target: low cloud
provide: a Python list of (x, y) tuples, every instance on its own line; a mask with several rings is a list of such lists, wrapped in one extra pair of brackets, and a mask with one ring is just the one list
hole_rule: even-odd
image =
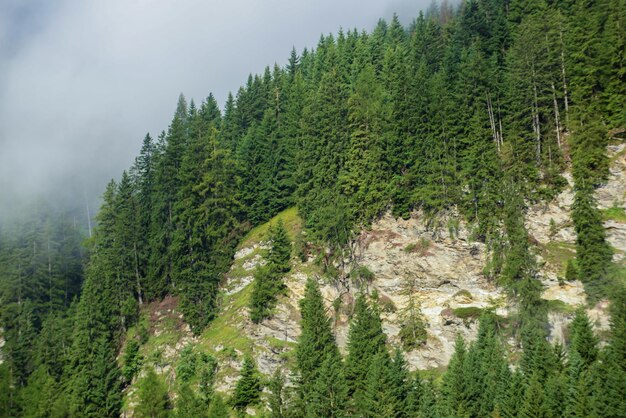
[(146, 132), (156, 135), (168, 126), (180, 91), (199, 102), (212, 91), (221, 104), (229, 91), (236, 91), (250, 73), (257, 73), (275, 62), (284, 64), (293, 45), (299, 51), (314, 46), (322, 33), (336, 32), (339, 27), (371, 29), (380, 17), (390, 17), (395, 10), (406, 24), (427, 4), (423, 1), (329, 0), (310, 1), (276, 0), (126, 0), (84, 1), (4, 0), (0, 6), (0, 215), (14, 202), (31, 196), (44, 194), (72, 198), (86, 193), (91, 197), (98, 195), (108, 180), (130, 165)]

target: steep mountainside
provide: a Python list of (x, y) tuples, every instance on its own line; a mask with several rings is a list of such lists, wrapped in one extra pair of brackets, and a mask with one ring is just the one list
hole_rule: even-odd
[[(403, 289), (407, 282), (416, 281), (416, 291), (427, 326), (427, 341), (419, 347), (405, 352), (410, 369), (438, 374), (446, 367), (454, 351), (455, 337), (460, 334), (467, 341), (475, 340), (477, 333), (478, 319), (482, 310), (490, 308), (504, 318), (516, 311), (501, 287), (485, 276), (484, 270), (489, 258), (485, 245), (471, 239), (471, 230), (454, 213), (427, 219), (422, 213), (413, 213), (409, 219), (397, 219), (387, 214), (358, 236), (355, 252), (358, 264), (367, 268), (374, 275), (366, 285), (378, 292), (384, 331), (391, 345), (402, 346), (399, 337), (402, 310), (406, 305), (406, 294)], [(142, 321), (150, 336), (140, 350), (146, 360), (144, 366), (154, 365), (173, 389), (183, 350), (191, 348), (195, 353), (209, 353), (218, 360), (216, 389), (224, 394), (231, 393), (239, 374), (244, 354), (252, 354), (261, 372), (268, 378), (279, 368), (289, 376), (294, 364), (293, 350), (300, 334), (298, 301), (303, 297), (307, 276), (318, 277), (339, 347), (345, 352), (349, 321), (357, 289), (356, 281), (347, 288), (342, 284), (323, 282), (319, 262), (310, 258), (305, 261), (293, 258), (294, 268), (285, 281), (288, 290), (280, 297), (274, 315), (258, 324), (250, 322), (248, 306), (255, 269), (265, 263), (263, 254), (269, 247), (265, 240), (268, 229), (280, 219), (284, 222), (293, 241), (302, 233), (301, 221), (295, 209), (289, 209), (249, 233), (239, 247), (222, 287), (222, 305), (217, 318), (204, 333), (196, 337), (182, 320), (175, 297), (144, 308)], [(566, 262), (575, 256), (575, 235), (571, 220), (572, 190), (570, 184), (550, 204), (530, 205), (525, 218), (534, 252), (539, 260), (544, 299), (551, 301), (549, 315), (550, 337), (562, 343), (576, 308), (587, 301), (581, 281), (564, 281)], [(626, 205), (626, 143), (617, 143), (607, 148), (611, 161), (610, 178), (597, 192), (599, 206), (604, 210), (608, 239), (615, 250), (614, 259), (626, 269), (626, 220), (623, 216)], [(606, 300), (586, 309), (595, 327), (600, 333), (608, 329), (609, 321)], [(133, 411), (135, 388), (132, 384), (126, 391), (126, 411)], [(509, 355), (514, 357), (518, 347), (511, 345)], [(136, 330), (132, 329), (127, 337), (133, 337)]]

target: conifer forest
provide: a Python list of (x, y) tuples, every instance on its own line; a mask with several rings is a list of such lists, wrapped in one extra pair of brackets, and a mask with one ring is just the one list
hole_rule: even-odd
[[(267, 66), (261, 74), (251, 74), (222, 106), (209, 91), (201, 103), (179, 96), (172, 119), (160, 135), (146, 135), (133, 163), (101, 189), (102, 203), (88, 232), (81, 212), (35, 204), (13, 221), (0, 223), (0, 417), (391, 417), (399, 418), (490, 417), (626, 417), (626, 177), (617, 177), (626, 152), (626, 0), (464, 0), (458, 4), (434, 3), (404, 26), (397, 17), (379, 21), (370, 32), (344, 28), (320, 37), (316, 47), (285, 51), (286, 65)], [(448, 307), (430, 303), (432, 269), (396, 281), (392, 298), (364, 238), (384, 233), (388, 252), (399, 226), (419, 222), (426, 232), (395, 252), (403, 257), (384, 261), (403, 274), (403, 260), (432, 265), (445, 240), (449, 252), (466, 245), (485, 289), (502, 297), (477, 305), (478, 291), (459, 289), (445, 298), (468, 301)], [(551, 219), (542, 236), (532, 227), (537, 208), (552, 208), (569, 195), (567, 217)], [(444, 328), (453, 336), (448, 357), (440, 332)], [(549, 286), (549, 263), (560, 266)], [(555, 243), (566, 231), (572, 238), (569, 244)], [(463, 265), (442, 264), (462, 276)], [(571, 302), (564, 295), (575, 287), (578, 300)], [(605, 192), (612, 177), (618, 194)], [(380, 221), (395, 228), (381, 232)], [(437, 364), (424, 360), (430, 352)]]

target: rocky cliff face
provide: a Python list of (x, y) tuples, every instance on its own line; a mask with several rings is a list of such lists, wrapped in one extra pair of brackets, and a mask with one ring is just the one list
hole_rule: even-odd
[[(406, 281), (415, 281), (427, 326), (428, 340), (420, 347), (405, 354), (411, 369), (438, 369), (446, 366), (453, 352), (456, 335), (460, 334), (467, 340), (475, 339), (477, 330), (477, 318), (481, 310), (490, 307), (502, 316), (509, 316), (512, 310), (503, 292), (483, 274), (489, 255), (484, 245), (471, 240), (469, 227), (452, 214), (433, 221), (416, 212), (409, 220), (395, 219), (389, 215), (384, 216), (358, 237), (355, 253), (358, 263), (373, 273), (373, 281), (362, 284), (378, 291), (381, 306), (384, 330), (392, 344), (399, 344), (400, 313), (406, 302), (402, 290)], [(262, 234), (252, 234), (242, 245), (225, 280), (222, 312), (202, 336), (193, 337), (181, 322), (174, 303), (159, 309), (148, 319), (151, 336), (146, 350), (160, 351), (160, 371), (174, 381), (177, 356), (185, 345), (192, 344), (197, 350), (214, 354), (219, 363), (217, 390), (230, 391), (236, 380), (244, 352), (252, 352), (262, 373), (269, 375), (278, 367), (288, 370), (293, 364), (293, 349), (300, 333), (298, 301), (302, 298), (307, 277), (320, 273), (314, 261), (298, 262), (286, 279), (287, 293), (280, 298), (274, 317), (259, 324), (253, 324), (249, 319), (247, 307), (255, 268), (264, 263), (263, 252), (267, 247), (262, 241)], [(563, 340), (576, 307), (586, 301), (582, 282), (563, 282), (566, 261), (575, 256), (575, 233), (571, 219), (571, 207), (574, 199), (571, 176), (565, 173), (570, 185), (550, 203), (530, 206), (525, 221), (540, 267), (540, 277), (544, 286), (543, 298), (552, 302), (549, 317), (552, 339)], [(610, 179), (597, 192), (599, 208), (620, 214), (626, 207), (626, 143), (608, 147), (612, 161)], [(349, 315), (356, 292), (355, 285), (349, 290), (324, 282), (322, 288), (339, 346), (345, 351), (349, 322)], [(615, 250), (615, 260), (623, 264), (626, 251), (626, 221), (619, 216), (608, 217), (605, 224), (609, 241)], [(608, 327), (607, 302), (601, 302), (589, 310), (589, 315), (599, 329)], [(301, 229), (294, 210), (279, 215), (295, 230)]]
[[(398, 313), (407, 304), (402, 292), (403, 281), (417, 280), (423, 313), (428, 324), (428, 342), (421, 347), (406, 354), (410, 366), (415, 369), (430, 369), (444, 367), (452, 354), (456, 335), (460, 334), (468, 340), (475, 338), (477, 329), (476, 313), (487, 307), (495, 308), (499, 315), (506, 316), (510, 314), (504, 292), (482, 274), (489, 256), (483, 244), (472, 241), (466, 224), (454, 221), (459, 217), (449, 216), (433, 222), (416, 213), (409, 220), (395, 219), (387, 214), (360, 235), (356, 252), (360, 264), (367, 267), (375, 276), (370, 286), (378, 291), (383, 309), (384, 329), (393, 345), (399, 344), (400, 319)], [(569, 185), (551, 203), (529, 206), (526, 223), (540, 266), (540, 278), (544, 286), (543, 298), (554, 302), (549, 316), (552, 338), (562, 341), (568, 324), (576, 307), (586, 302), (586, 296), (581, 281), (563, 282), (566, 262), (575, 256), (575, 233), (571, 216), (571, 207), (574, 201), (573, 182), (570, 173), (564, 173)], [(297, 271), (287, 279), (289, 293), (280, 303), (275, 317), (259, 325), (248, 324), (242, 329), (257, 341), (269, 336), (293, 344), (299, 335), (297, 302), (302, 296), (307, 274)], [(626, 143), (608, 147), (611, 168), (609, 180), (597, 192), (599, 209), (626, 208)], [(346, 310), (335, 311), (333, 304), (340, 294), (335, 287), (325, 284), (322, 288), (330, 312), (335, 318), (335, 332), (340, 348), (345, 349), (348, 325)], [(626, 252), (626, 221), (608, 218), (605, 223), (609, 241), (615, 250), (615, 261), (623, 263)], [(587, 311), (598, 329), (608, 329), (607, 302), (601, 302)], [(261, 369), (268, 374), (282, 362), (278, 358), (283, 353), (278, 353), (273, 361), (271, 355), (260, 361)], [(343, 306), (349, 303), (354, 294), (342, 296)], [(250, 254), (250, 249), (243, 249), (238, 255)], [(252, 269), (255, 263), (250, 263), (245, 266)]]

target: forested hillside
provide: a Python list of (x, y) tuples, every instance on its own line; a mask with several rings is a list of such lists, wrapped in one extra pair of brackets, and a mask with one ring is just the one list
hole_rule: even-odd
[[(171, 123), (156, 139), (147, 134), (134, 164), (106, 187), (93, 237), (86, 240), (69, 216), (38, 214), (14, 227), (0, 230), (0, 292), (3, 346), (0, 368), (0, 416), (119, 416), (123, 408), (137, 416), (223, 417), (245, 413), (250, 405), (270, 417), (497, 417), (626, 416), (626, 277), (608, 241), (594, 193), (609, 178), (608, 144), (624, 142), (626, 126), (626, 3), (622, 0), (529, 1), (467, 0), (457, 7), (433, 7), (404, 28), (397, 18), (379, 22), (371, 33), (350, 30), (322, 36), (314, 49), (292, 50), (286, 66), (267, 67), (263, 74), (252, 75), (222, 109), (210, 93), (199, 105), (180, 96)], [(418, 211), (433, 222), (445, 215), (452, 235), (461, 221), (469, 227), (471, 240), (484, 246), (489, 257), (482, 275), (505, 292), (514, 315), (504, 318), (487, 308), (482, 314), (476, 342), (465, 342), (459, 337), (447, 371), (438, 377), (408, 371), (403, 352), (426, 342), (419, 310), (419, 282), (403, 290), (410, 301), (410, 321), (402, 326), (402, 346), (389, 345), (380, 318), (384, 303), (371, 283), (372, 272), (358, 263), (354, 248), (359, 233), (385, 214), (406, 219)], [(193, 334), (200, 335), (218, 317), (226, 296), (222, 287), (241, 240), (281, 211), (296, 207), (304, 228), (296, 237), (280, 222), (267, 230), (265, 264), (257, 269), (248, 290), (250, 318), (255, 324), (271, 318), (285, 287), (283, 281), (297, 259), (315, 264), (299, 306), (301, 333), (289, 359), (290, 375), (260, 376), (254, 355), (246, 355), (233, 393), (215, 391), (216, 360), (207, 353), (182, 352), (175, 382), (160, 378), (159, 359), (143, 359), (139, 352), (150, 336), (141, 319), (150, 304), (174, 300)], [(547, 312), (537, 261), (524, 220), (528, 205), (551, 202), (567, 185), (565, 171), (574, 177), (572, 220), (576, 235), (575, 260), (568, 262), (565, 280), (583, 282), (590, 306), (610, 299), (611, 331), (596, 333), (583, 306), (577, 310), (564, 346), (548, 342)], [(341, 354), (319, 285), (331, 282), (358, 296), (352, 306), (346, 354)], [(614, 218), (624, 217), (624, 196), (615, 196)], [(130, 408), (122, 401), (131, 388), (138, 402)], [(416, 243), (407, 253), (427, 252), (427, 243)]]

